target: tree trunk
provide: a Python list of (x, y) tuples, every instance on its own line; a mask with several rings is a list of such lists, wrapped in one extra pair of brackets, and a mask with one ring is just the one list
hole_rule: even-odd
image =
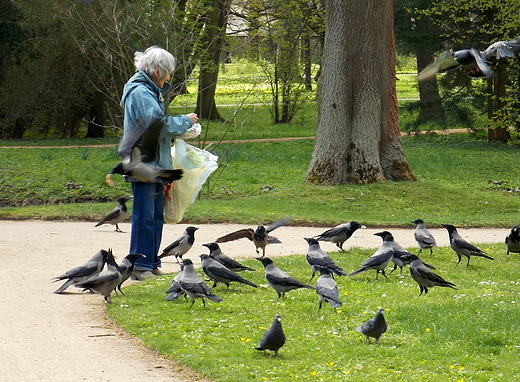
[(395, 85), (395, 47), (393, 31), (393, 1), (363, 0), (354, 0), (347, 2), (340, 0), (327, 0), (326, 5), (327, 13), (325, 41), (321, 74), (318, 85), (319, 109), (315, 146), (306, 179), (307, 182), (328, 185), (351, 183), (363, 184), (386, 180), (415, 180), (403, 152), (398, 122), (397, 101)]
[(492, 90), (493, 97), (488, 106), (488, 119), (493, 121), (492, 127), (488, 129), (488, 142), (497, 142), (497, 141), (505, 143), (511, 139), (508, 126), (504, 126), (504, 121), (508, 120), (505, 110), (507, 103), (504, 99), (506, 95), (507, 71), (506, 65), (502, 62), (500, 62), (495, 70), (497, 76), (488, 83), (488, 87)]
[(105, 99), (102, 93), (98, 92), (93, 95), (90, 100), (90, 109), (88, 113), (88, 117), (87, 132), (85, 138), (103, 138), (105, 130), (104, 129), (105, 115), (104, 111), (105, 107)]
[[(445, 121), (445, 113), (442, 104), (437, 80), (436, 78), (425, 81), (418, 82), (418, 86), (420, 101), (420, 112), (417, 120), (422, 122), (433, 121)], [(417, 51), (416, 53), (416, 57), (418, 73), (424, 69), (435, 58), (433, 52)]]

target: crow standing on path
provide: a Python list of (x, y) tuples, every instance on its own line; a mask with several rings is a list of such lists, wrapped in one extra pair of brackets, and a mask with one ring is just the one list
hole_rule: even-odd
[(182, 289), (191, 300), (190, 310), (193, 305), (196, 298), (201, 298), (205, 308), (205, 298), (206, 298), (214, 302), (219, 303), (223, 301), (223, 299), (213, 293), (211, 289), (197, 274), (194, 269), (193, 262), (189, 259), (183, 259), (183, 266), (182, 275), (180, 279), (180, 285)]
[(458, 261), (456, 267), (461, 261), (461, 256), (466, 256), (468, 260), (466, 265), (469, 266), (470, 258), (471, 256), (475, 256), (482, 257), (492, 260), (494, 259), (481, 250), (475, 246), (468, 242), (459, 235), (455, 226), (448, 224), (441, 224), (447, 229), (449, 236), (450, 244), (452, 248), (456, 253), (458, 257)]
[(267, 244), (280, 243), (278, 239), (269, 235), (269, 233), (279, 227), (288, 225), (292, 219), (286, 218), (285, 219), (281, 219), (272, 224), (267, 227), (260, 225), (254, 230), (250, 228), (244, 229), (239, 230), (228, 234), (216, 239), (216, 243), (222, 243), (237, 240), (242, 238), (246, 238), (253, 242), (255, 246), (257, 255), (260, 248), (262, 251), (262, 257), (266, 256), (265, 255), (265, 249)]
[(433, 254), (433, 250), (432, 248), (437, 246), (436, 241), (432, 234), (426, 229), (424, 221), (421, 219), (417, 219), (411, 222), (416, 224), (416, 229), (414, 233), (414, 237), (418, 244), (419, 248), (419, 255), (423, 249), (429, 249), (431, 254)]
[(78, 283), (84, 282), (89, 278), (101, 272), (107, 260), (108, 252), (104, 250), (100, 250), (91, 258), (81, 265), (70, 270), (63, 274), (59, 276), (54, 278), (54, 282), (67, 279), (67, 281), (59, 288), (53, 293), (58, 294), (63, 292), (71, 285)]
[(378, 342), (380, 337), (386, 332), (387, 328), (387, 324), (385, 319), (383, 313), (385, 309), (381, 307), (376, 314), (372, 319), (368, 320), (359, 326), (353, 329), (365, 335), (368, 342), (370, 342), (370, 337), (375, 338), (376, 342)]
[(420, 288), (420, 295), (428, 293), (428, 288), (436, 286), (444, 287), (448, 287), (456, 290), (456, 285), (443, 279), (442, 277), (434, 273), (424, 265), (424, 264), (417, 256), (413, 254), (405, 255), (405, 256), (410, 265), (410, 274), (413, 279), (417, 282)]
[(393, 247), (393, 243), (394, 239), (391, 233), (387, 231), (382, 232), (376, 233), (374, 235), (382, 237), (383, 241), (381, 245), (375, 253), (370, 257), (362, 263), (359, 269), (351, 273), (349, 276), (353, 276), (364, 271), (371, 269), (376, 269), (376, 280), (380, 271), (385, 278), (387, 277), (383, 269), (388, 265), (392, 258), (394, 253)]
[(218, 244), (214, 242), (210, 242), (212, 243), (201, 244), (206, 247), (210, 250), (209, 256), (223, 265), (227, 268), (234, 272), (245, 271), (254, 271), (254, 269), (243, 265), (237, 261), (231, 258), (222, 252)]
[(122, 222), (125, 218), (127, 213), (127, 209), (126, 202), (132, 198), (130, 197), (119, 197), (117, 200), (117, 204), (115, 208), (106, 216), (99, 222), (94, 226), (97, 227), (104, 224), (108, 224), (115, 225), (115, 232), (123, 233), (118, 226), (118, 223)]
[(160, 260), (161, 259), (168, 256), (174, 256), (179, 264), (179, 257), (182, 261), (182, 256), (188, 252), (192, 247), (194, 243), (195, 239), (195, 232), (199, 228), (192, 226), (188, 226), (185, 230), (182, 235), (165, 248), (159, 256)]
[(271, 326), (263, 335), (260, 340), (259, 344), (257, 345), (256, 349), (261, 351), (270, 350), (274, 351), (275, 357), (278, 358), (278, 351), (285, 343), (286, 338), (281, 324), (281, 315), (277, 314), (275, 317)]
[(350, 238), (356, 230), (362, 228), (367, 228), (356, 221), (350, 221), (350, 222), (338, 225), (330, 229), (325, 231), (319, 235), (315, 237), (318, 241), (326, 241), (334, 243), (341, 251), (346, 252), (343, 248), (344, 242)]
[(520, 226), (518, 225), (514, 225), (511, 230), (509, 234), (505, 237), (505, 242), (507, 246), (507, 251), (506, 255), (509, 255), (510, 252), (516, 253), (520, 253)]
[(278, 298), (285, 297), (285, 293), (291, 290), (302, 288), (312, 289), (314, 290), (315, 288), (291, 277), (287, 273), (276, 267), (271, 259), (266, 257), (256, 258), (265, 266), (265, 277), (268, 283), (278, 294)]
[(316, 272), (320, 272), (320, 268), (326, 267), (329, 271), (341, 276), (349, 275), (344, 270), (334, 263), (334, 261), (328, 256), (326, 252), (321, 249), (318, 241), (314, 238), (304, 238), (308, 244), (308, 250), (306, 255), (306, 259), (312, 270), (312, 275), (309, 281), (311, 281), (314, 277)]

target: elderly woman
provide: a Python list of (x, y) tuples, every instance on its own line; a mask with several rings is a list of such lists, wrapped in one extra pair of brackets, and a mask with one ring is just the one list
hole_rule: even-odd
[[(153, 46), (142, 52), (135, 52), (135, 59), (136, 72), (124, 86), (121, 105), (124, 109), (124, 133), (119, 149), (119, 154), (124, 158), (129, 156), (132, 144), (128, 141), (135, 141), (137, 137), (142, 136), (148, 127), (159, 117), (165, 122), (159, 135), (157, 155), (149, 164), (164, 169), (173, 169), (171, 154), (171, 140), (185, 133), (199, 119), (195, 113), (176, 116), (166, 116), (163, 96), (170, 86), (167, 82), (175, 69), (175, 59), (172, 54), (161, 48)], [(133, 195), (132, 221), (129, 253), (139, 253), (146, 256), (137, 260), (133, 273), (133, 279), (141, 280), (161, 274), (159, 268), (161, 264), (158, 255), (161, 243), (164, 220), (163, 213), (163, 187), (165, 182), (158, 179), (152, 183), (146, 183), (131, 177), (125, 177), (126, 181), (131, 182)]]

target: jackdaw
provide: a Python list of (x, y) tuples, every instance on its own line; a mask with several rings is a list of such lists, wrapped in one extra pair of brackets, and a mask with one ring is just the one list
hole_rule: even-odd
[(461, 256), (466, 256), (468, 260), (466, 265), (469, 266), (470, 258), (471, 256), (475, 256), (482, 257), (492, 260), (494, 259), (481, 250), (475, 246), (468, 242), (459, 235), (455, 226), (448, 224), (441, 224), (448, 230), (449, 236), (450, 244), (452, 248), (456, 253), (458, 257), (458, 261), (456, 267), (461, 261)]
[(427, 229), (423, 220), (421, 219), (417, 219), (411, 222), (416, 224), (416, 228), (414, 232), (414, 237), (418, 244), (419, 248), (419, 255), (423, 249), (429, 249), (431, 254), (433, 254), (433, 247), (437, 247), (436, 241), (432, 234)]
[(255, 246), (257, 255), (260, 248), (262, 251), (262, 257), (266, 256), (265, 255), (265, 249), (267, 244), (281, 243), (276, 237), (273, 237), (268, 234), (279, 227), (288, 225), (292, 219), (286, 218), (285, 219), (281, 219), (272, 224), (267, 227), (260, 225), (254, 231), (252, 228), (242, 229), (225, 235), (217, 239), (216, 238), (216, 243), (222, 243), (237, 240), (242, 238), (246, 238), (253, 242)]
[(214, 242), (210, 242), (212, 243), (201, 244), (210, 250), (209, 256), (223, 265), (227, 268), (235, 272), (244, 271), (254, 271), (254, 269), (246, 266), (231, 258), (222, 252), (218, 244)]
[(321, 267), (326, 267), (332, 272), (340, 276), (349, 275), (344, 270), (334, 263), (334, 261), (328, 256), (326, 252), (321, 249), (318, 241), (314, 238), (304, 238), (308, 244), (308, 250), (306, 256), (307, 263), (311, 266), (312, 274), (310, 281), (314, 278), (316, 272), (320, 272), (319, 271)]
[(393, 243), (394, 239), (391, 233), (387, 231), (381, 231), (383, 232), (375, 233), (374, 235), (382, 237), (383, 241), (381, 245), (375, 253), (370, 257), (362, 263), (359, 269), (351, 273), (350, 276), (353, 276), (364, 271), (371, 269), (376, 269), (376, 280), (380, 271), (384, 277), (387, 278), (385, 273), (384, 268), (388, 265), (392, 258), (394, 253), (393, 247)]
[(322, 309), (322, 303), (325, 302), (330, 304), (333, 308), (337, 308), (341, 307), (343, 303), (339, 298), (339, 292), (335, 281), (332, 277), (331, 271), (326, 267), (320, 267), (320, 276), (316, 283), (316, 292), (319, 297), (319, 306), (318, 310)]
[(255, 349), (260, 351), (264, 351), (269, 350), (274, 351), (275, 357), (278, 358), (278, 351), (285, 343), (286, 338), (282, 328), (281, 319), (281, 315), (277, 314), (274, 319), (272, 324), (270, 328), (264, 333)]
[(314, 237), (319, 241), (326, 241), (334, 243), (338, 248), (344, 252), (343, 246), (344, 242), (350, 238), (356, 230), (362, 228), (367, 228), (356, 221), (349, 221), (351, 222), (341, 224), (334, 227), (325, 231), (319, 235)]
[(417, 282), (420, 288), (420, 295), (424, 292), (425, 296), (428, 292), (428, 288), (431, 288), (435, 286), (448, 287), (456, 290), (456, 285), (443, 279), (442, 277), (436, 274), (426, 267), (422, 261), (414, 254), (410, 254), (405, 256), (407, 261), (409, 261), (410, 269), (410, 274), (413, 279)]
[(509, 255), (510, 252), (516, 253), (520, 253), (520, 226), (518, 225), (514, 225), (511, 229), (510, 233), (506, 236), (505, 241), (505, 242), (507, 246), (507, 251), (506, 255)]
[(252, 282), (247, 280), (238, 274), (230, 270), (216, 260), (212, 259), (209, 255), (204, 254), (200, 255), (202, 268), (205, 273), (208, 277), (214, 281), (213, 287), (216, 287), (217, 283), (224, 283), (228, 289), (231, 282), (237, 282), (241, 283), (257, 288), (258, 286)]
[(269, 285), (277, 292), (278, 298), (285, 297), (285, 293), (291, 290), (302, 288), (312, 289), (314, 290), (315, 288), (291, 277), (287, 273), (276, 267), (271, 259), (266, 257), (260, 257), (256, 259), (261, 262), (265, 268), (265, 277)]
[(223, 299), (213, 293), (211, 289), (197, 274), (194, 269), (193, 262), (189, 259), (183, 259), (183, 266), (182, 275), (180, 279), (180, 285), (182, 289), (191, 300), (190, 310), (193, 305), (196, 298), (201, 298), (205, 308), (205, 298), (206, 298), (214, 302), (219, 303), (223, 301)]
[(382, 306), (376, 314), (372, 319), (368, 320), (359, 326), (353, 329), (365, 335), (368, 342), (370, 342), (370, 337), (375, 338), (376, 342), (378, 342), (380, 337), (386, 332), (387, 328), (387, 324), (383, 314), (385, 310)]
[(124, 220), (127, 214), (127, 209), (126, 202), (132, 198), (130, 197), (119, 197), (117, 200), (117, 204), (115, 208), (99, 222), (94, 226), (97, 227), (104, 224), (108, 224), (115, 225), (115, 232), (123, 233), (117, 225)]
[(174, 256), (179, 264), (179, 257), (182, 261), (182, 256), (188, 252), (192, 247), (194, 243), (195, 239), (195, 232), (199, 228), (192, 226), (188, 226), (185, 230), (182, 235), (165, 248), (158, 258), (163, 258), (169, 256)]

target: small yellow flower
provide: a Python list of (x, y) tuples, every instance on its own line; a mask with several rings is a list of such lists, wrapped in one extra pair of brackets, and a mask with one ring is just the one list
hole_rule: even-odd
[(432, 330), (430, 328), (427, 328), (424, 330), (428, 332)]
[(310, 374), (313, 376), (315, 376), (317, 373), (317, 371), (312, 371)]
[(450, 365), (450, 369), (454, 369), (456, 367), (454, 365)]
[(461, 366), (460, 365), (459, 370), (461, 370), (461, 371), (465, 369), (465, 368)]
[(332, 366), (336, 363), (333, 362), (329, 362), (329, 365)]
[(342, 372), (347, 375), (351, 373), (350, 372), (349, 370), (346, 370)]

